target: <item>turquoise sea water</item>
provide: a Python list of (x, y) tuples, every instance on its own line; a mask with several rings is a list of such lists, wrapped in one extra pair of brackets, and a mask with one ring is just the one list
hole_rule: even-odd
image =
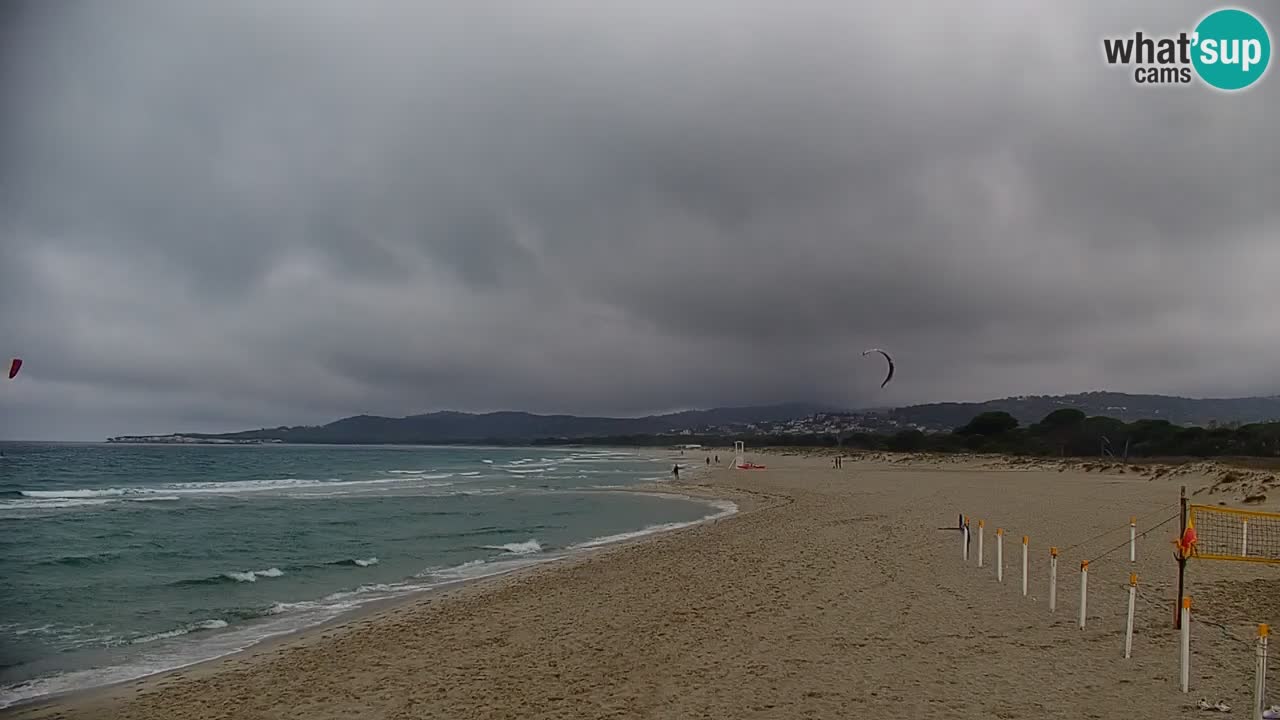
[(732, 506), (616, 491), (624, 487), (668, 478), (673, 458), (598, 450), (387, 447), (66, 445), (0, 443), (0, 708), (49, 694), (125, 680), (233, 652), (263, 639), (331, 619), (363, 604), (554, 559), (622, 538), (733, 511)]

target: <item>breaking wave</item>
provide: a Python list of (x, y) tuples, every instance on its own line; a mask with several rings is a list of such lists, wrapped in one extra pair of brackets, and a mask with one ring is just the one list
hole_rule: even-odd
[(185, 635), (195, 632), (220, 629), (228, 627), (227, 621), (218, 619), (212, 619), (184, 626), (167, 631), (135, 638), (128, 642), (133, 645), (143, 644)]
[(481, 546), (483, 549), (498, 550), (515, 555), (521, 555), (541, 552), (544, 548), (537, 539), (532, 539), (522, 542), (516, 542), (499, 545), (489, 545)]

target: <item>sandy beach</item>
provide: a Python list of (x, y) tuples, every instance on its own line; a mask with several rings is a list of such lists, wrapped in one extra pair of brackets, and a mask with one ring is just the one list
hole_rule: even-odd
[[(1247, 717), (1253, 684), (1252, 639), (1256, 623), (1280, 621), (1274, 566), (1192, 561), (1187, 592), (1193, 599), (1191, 691), (1179, 691), (1178, 636), (1172, 625), (1177, 568), (1171, 556), (1176, 520), (1139, 539), (1137, 563), (1128, 562), (1128, 518), (1140, 516), (1139, 532), (1177, 513), (1178, 485), (1198, 492), (1195, 502), (1234, 505), (1269, 488), (1267, 473), (1241, 474), (1223, 482), (1224, 471), (1207, 465), (1174, 470), (960, 458), (867, 457), (834, 470), (830, 458), (757, 453), (766, 471), (712, 470), (696, 482), (666, 489), (735, 500), (743, 511), (736, 516), (598, 552), (587, 557), (416, 599), (219, 661), (107, 689), (1, 712), (0, 718), (42, 719), (302, 718), (862, 718), (1144, 718), (1210, 715), (1195, 708), (1200, 697), (1233, 705), (1232, 716)], [(962, 560), (960, 534), (952, 529), (959, 512), (985, 521), (985, 568)], [(1133, 658), (1122, 659), (1129, 572), (1140, 575)], [(1062, 548), (1056, 614), (1048, 610), (1048, 546)], [(1079, 562), (1091, 559), (1086, 629), (1078, 629)], [(1030, 536), (1030, 595), (1020, 594), (1021, 535)], [(1006, 531), (1004, 584), (995, 580), (996, 528)], [(1249, 507), (1274, 508), (1275, 497)]]

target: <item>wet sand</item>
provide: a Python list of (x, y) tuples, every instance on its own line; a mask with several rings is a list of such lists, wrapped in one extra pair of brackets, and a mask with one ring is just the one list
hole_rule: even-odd
[[(300, 718), (860, 718), (1130, 718), (1200, 716), (1197, 699), (1226, 700), (1234, 716), (1247, 717), (1253, 682), (1252, 635), (1256, 622), (1280, 622), (1279, 570), (1268, 565), (1192, 562), (1187, 591), (1193, 598), (1191, 693), (1178, 691), (1178, 636), (1172, 625), (1176, 568), (1171, 555), (1176, 519), (1139, 540), (1137, 564), (1128, 562), (1128, 518), (1142, 515), (1141, 531), (1177, 513), (1178, 485), (1207, 489), (1196, 502), (1232, 500), (1213, 468), (1158, 473), (973, 458), (872, 457), (833, 469), (830, 458), (751, 454), (766, 471), (712, 470), (689, 492), (734, 499), (744, 510), (736, 516), (610, 549), (587, 557), (424, 597), (222, 660), (137, 682), (0, 713), (5, 718)], [(985, 521), (985, 568), (976, 567), (976, 538), (966, 565), (954, 523), (959, 512)], [(1141, 576), (1133, 659), (1122, 659), (1129, 572)], [(1048, 548), (1062, 548), (1057, 613), (1047, 611)], [(1087, 627), (1077, 628), (1080, 560), (1091, 559)], [(1030, 535), (1030, 597), (1020, 593), (1020, 538)], [(997, 526), (1006, 529), (1005, 583), (997, 583), (994, 568)], [(1071, 546), (1110, 529), (1116, 531), (1081, 546)]]

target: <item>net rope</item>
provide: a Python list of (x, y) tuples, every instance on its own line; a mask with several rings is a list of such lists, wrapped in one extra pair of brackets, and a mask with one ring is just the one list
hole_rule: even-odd
[[(1065, 548), (1060, 553), (1065, 554), (1072, 550), (1086, 545), (1111, 534), (1127, 530), (1131, 527), (1129, 523), (1121, 525), (1105, 530), (1086, 539)], [(1143, 515), (1135, 519), (1135, 524), (1142, 525), (1145, 520), (1174, 508), (1177, 507), (1177, 503), (1162, 506)], [(1143, 535), (1155, 528), (1150, 528), (1141, 534)]]

